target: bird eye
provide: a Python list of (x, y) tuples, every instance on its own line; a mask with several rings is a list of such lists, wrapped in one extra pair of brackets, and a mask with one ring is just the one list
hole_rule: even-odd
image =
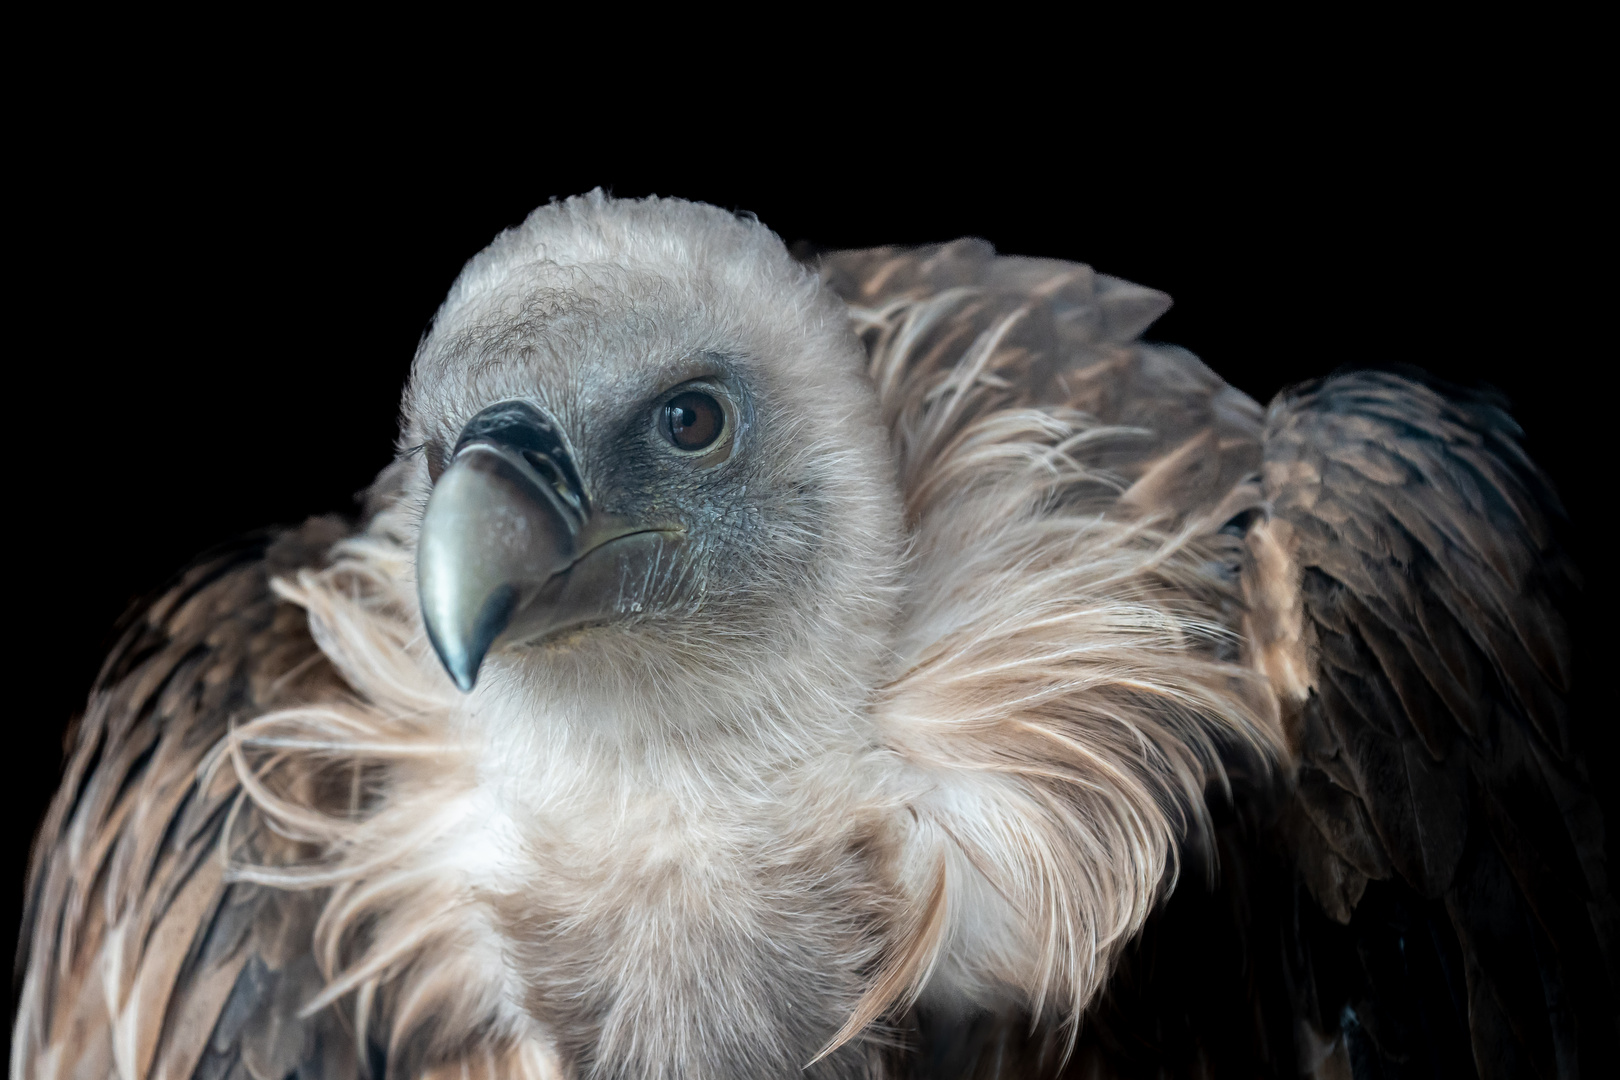
[(661, 428), (664, 435), (677, 449), (689, 452), (701, 451), (713, 445), (725, 429), (725, 413), (718, 401), (709, 394), (698, 391), (685, 391), (673, 397), (662, 407)]

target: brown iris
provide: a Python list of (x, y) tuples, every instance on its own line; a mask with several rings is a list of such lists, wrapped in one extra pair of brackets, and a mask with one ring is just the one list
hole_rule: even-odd
[(662, 427), (665, 436), (678, 449), (691, 452), (700, 451), (712, 445), (722, 433), (725, 423), (725, 415), (719, 403), (711, 395), (698, 391), (686, 391), (670, 399), (663, 408)]

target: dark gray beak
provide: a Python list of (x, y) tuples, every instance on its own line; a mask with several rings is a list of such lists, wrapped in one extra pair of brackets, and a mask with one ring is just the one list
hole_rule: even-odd
[(428, 502), (419, 537), (417, 564), (420, 602), (428, 635), (445, 669), (464, 692), (472, 690), (485, 655), (500, 644), (531, 640), (615, 616), (626, 599), (625, 583), (657, 561), (661, 544), (675, 541), (677, 530), (639, 524), (593, 510), (567, 446), (553, 421), (525, 402), (504, 402), (485, 409), (467, 425)]

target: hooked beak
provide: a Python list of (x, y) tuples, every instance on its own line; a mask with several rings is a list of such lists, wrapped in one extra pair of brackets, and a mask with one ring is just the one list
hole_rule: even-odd
[(593, 509), (558, 427), (537, 409), (523, 402), (504, 402), (485, 409), (468, 424), (429, 499), (420, 532), (417, 557), (419, 596), (427, 633), (446, 671), (463, 691), (471, 691), (486, 653), (502, 644), (533, 640), (615, 616), (626, 603), (625, 582), (642, 579), (658, 560), (662, 544), (675, 540), (678, 529), (637, 523)]

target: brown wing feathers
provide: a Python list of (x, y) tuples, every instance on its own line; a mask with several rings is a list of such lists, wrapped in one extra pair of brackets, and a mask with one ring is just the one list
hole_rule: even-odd
[[(224, 882), (219, 837), (237, 797), (231, 769), (206, 770), (204, 760), (230, 725), (276, 702), (331, 690), (330, 674), (320, 662), (300, 611), (271, 597), (268, 576), (316, 561), (342, 530), (333, 521), (318, 520), (290, 533), (258, 536), (202, 559), (136, 616), (99, 676), (85, 713), (70, 735), (67, 773), (35, 846), (20, 958), (26, 972), (12, 1065), (27, 1077), (244, 1075), (279, 1080), (332, 1046), (335, 1032), (296, 1020), (297, 995), (312, 996), (319, 985), (308, 950), (310, 898)], [(276, 842), (248, 821), (237, 821), (241, 842), (266, 847)], [(46, 960), (27, 967), (29, 954)]]
[[(1355, 1054), (1380, 1060), (1389, 1075), (1422, 1075), (1418, 1063), (1489, 1076), (1600, 1075), (1615, 1058), (1615, 1002), (1605, 961), (1612, 908), (1602, 864), (1602, 830), (1569, 730), (1569, 634), (1562, 615), (1576, 586), (1574, 570), (1558, 540), (1559, 504), (1517, 444), (1518, 429), (1494, 402), (1390, 374), (1362, 373), (1313, 383), (1278, 400), (1267, 419), (1264, 482), (1271, 516), (1251, 533), (1252, 549), (1281, 548), (1288, 559), (1251, 561), (1251, 595), (1261, 627), (1284, 625), (1275, 598), (1294, 596), (1304, 619), (1297, 661), (1309, 674), (1308, 690), (1287, 692), (1300, 762), (1291, 850), (1322, 909), (1348, 927), (1356, 948), (1346, 1016), (1317, 1018), (1335, 1028), (1343, 1018)], [(1455, 1037), (1471, 1045), (1470, 1060), (1447, 1065), (1437, 1057)]]

